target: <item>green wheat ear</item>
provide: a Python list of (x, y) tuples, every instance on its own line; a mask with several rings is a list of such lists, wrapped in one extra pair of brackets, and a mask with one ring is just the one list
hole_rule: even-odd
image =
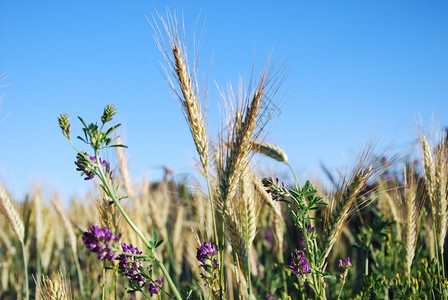
[(288, 162), (288, 158), (284, 150), (280, 148), (281, 147), (269, 143), (253, 141), (253, 151), (263, 154), (268, 157), (280, 162)]

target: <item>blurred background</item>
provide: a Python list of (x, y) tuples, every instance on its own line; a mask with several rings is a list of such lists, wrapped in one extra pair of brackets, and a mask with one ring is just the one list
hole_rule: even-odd
[[(76, 117), (81, 116), (88, 122), (98, 121), (106, 104), (113, 103), (117, 109), (116, 121), (124, 124), (119, 131), (126, 146), (132, 179), (160, 180), (164, 173), (164, 166), (171, 168), (174, 175), (187, 174), (197, 177), (194, 166), (197, 155), (188, 127), (161, 70), (162, 56), (153, 37), (154, 31), (150, 23), (157, 11), (164, 16), (168, 8), (184, 18), (187, 39), (191, 44), (201, 36), (200, 61), (198, 76), (201, 83), (208, 83), (208, 129), (212, 140), (221, 127), (220, 109), (224, 106), (216, 86), (225, 87), (230, 82), (237, 86), (239, 76), (249, 81), (253, 66), (259, 71), (270, 54), (286, 65), (288, 75), (279, 94), (281, 100), (273, 119), (268, 125), (265, 140), (283, 147), (302, 180), (321, 176), (321, 164), (332, 170), (343, 165), (373, 137), (393, 151), (410, 150), (417, 139), (417, 123), (430, 132), (432, 120), (448, 126), (448, 3), (440, 1), (362, 1), (277, 1), (131, 1), (16, 1), (0, 0), (0, 95), (0, 179), (17, 200), (23, 199), (26, 192), (41, 184), (47, 192), (59, 192), (66, 202), (72, 195), (82, 195), (94, 186), (91, 182), (85, 182), (75, 169), (75, 152), (63, 136), (57, 122), (59, 113), (68, 113), (72, 119), (72, 135), (81, 135), (81, 126)], [(271, 163), (267, 164), (255, 157), (256, 167), (263, 170), (284, 168)], [(105, 152), (103, 158), (113, 160), (113, 151)], [(87, 150), (79, 140), (78, 147)]]

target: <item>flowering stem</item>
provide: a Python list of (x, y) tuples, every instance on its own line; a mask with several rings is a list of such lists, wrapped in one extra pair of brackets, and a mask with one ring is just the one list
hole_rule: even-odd
[(337, 300), (339, 300), (341, 296), (345, 283), (345, 279), (342, 283), (339, 293)]
[(136, 233), (148, 249), (151, 249), (154, 260), (157, 264), (161, 270), (168, 283), (172, 290), (177, 300), (181, 300), (182, 298), (180, 294), (170, 276), (169, 273), (158, 257), (156, 252), (153, 251), (153, 247), (134, 223), (127, 214), (124, 209), (121, 205), (118, 198), (115, 193), (114, 189), (110, 186), (109, 182), (105, 179), (106, 177), (100, 163), (98, 150), (95, 151), (96, 161), (100, 175), (99, 177), (104, 187), (114, 203), (126, 221)]

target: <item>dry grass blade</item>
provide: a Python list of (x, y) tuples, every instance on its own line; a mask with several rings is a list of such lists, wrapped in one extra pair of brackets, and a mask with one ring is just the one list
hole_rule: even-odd
[(24, 225), (20, 217), (9, 196), (6, 192), (0, 183), (0, 206), (2, 211), (8, 220), (17, 236), (20, 241), (24, 243), (25, 236)]

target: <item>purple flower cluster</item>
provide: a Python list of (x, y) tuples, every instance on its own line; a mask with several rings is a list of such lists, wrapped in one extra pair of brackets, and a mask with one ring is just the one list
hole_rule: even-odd
[(152, 297), (161, 291), (159, 287), (163, 285), (164, 281), (162, 278), (160, 278), (156, 280), (155, 279), (154, 283), (150, 283), (149, 286), (149, 290), (151, 298)]
[(276, 201), (281, 200), (280, 198), (285, 196), (288, 192), (289, 187), (284, 184), (284, 182), (280, 182), (278, 178), (275, 179), (275, 182), (273, 178), (264, 178), (262, 181), (263, 185), (266, 189), (267, 193), (271, 194), (272, 198), (272, 199)]
[(211, 265), (214, 269), (218, 269), (219, 265), (217, 258), (218, 250), (215, 245), (211, 242), (203, 242), (201, 246), (202, 247), (197, 248), (197, 253), (196, 257), (199, 262), (201, 263), (200, 266), (207, 270)]
[[(87, 176), (83, 179), (85, 180), (90, 180), (94, 178), (95, 174), (94, 167), (93, 163), (96, 163), (96, 156), (90, 156), (88, 153), (84, 152), (84, 154), (78, 153), (76, 157), (78, 161), (75, 161), (75, 165), (77, 166), (76, 170), (81, 172), (83, 173), (81, 174)], [(105, 160), (99, 159), (101, 166), (105, 167), (107, 166), (107, 162)]]
[[(93, 225), (89, 227), (88, 231), (83, 233), (82, 241), (90, 251), (98, 253), (98, 258), (102, 260), (106, 259), (110, 261), (117, 260), (119, 261), (118, 266), (120, 274), (121, 274), (129, 278), (129, 283), (134, 287), (143, 287), (147, 282), (148, 276), (143, 274), (142, 259), (138, 259), (137, 255), (143, 254), (142, 252), (131, 244), (123, 243), (121, 246), (124, 253), (122, 254), (117, 254), (118, 243), (122, 235), (115, 236), (109, 228), (102, 228)], [(161, 277), (148, 285), (149, 291), (152, 296), (160, 292), (160, 287), (164, 284), (164, 280)]]
[(110, 229), (106, 228), (102, 228), (93, 225), (89, 227), (88, 232), (84, 232), (82, 239), (83, 242), (89, 250), (89, 251), (98, 253), (98, 258), (101, 260), (108, 259), (106, 260), (112, 261), (116, 259), (118, 255), (116, 253), (112, 245), (116, 244), (120, 239), (122, 234), (115, 236)]
[(292, 274), (297, 277), (302, 276), (302, 277), (303, 282), (305, 278), (305, 274), (307, 274), (311, 272), (309, 264), (307, 260), (306, 261), (306, 256), (304, 252), (300, 250), (297, 249), (296, 248), (292, 254), (291, 252), (289, 269), (293, 270), (292, 271)]
[(196, 257), (204, 271), (201, 276), (206, 282), (205, 284), (213, 290), (217, 281), (216, 280), (218, 277), (219, 262), (218, 261), (218, 250), (216, 246), (211, 242), (203, 242), (199, 248), (197, 248), (197, 253)]
[[(120, 273), (124, 275), (129, 278), (129, 282), (132, 286), (132, 284), (137, 283), (141, 287), (147, 282), (142, 275), (140, 269), (139, 269), (142, 264), (142, 260), (137, 259), (133, 256), (124, 254), (120, 254), (117, 259), (119, 260), (119, 267)], [(137, 247), (133, 247), (133, 244), (128, 245), (124, 242), (122, 245), (123, 252), (131, 254), (143, 254)]]

